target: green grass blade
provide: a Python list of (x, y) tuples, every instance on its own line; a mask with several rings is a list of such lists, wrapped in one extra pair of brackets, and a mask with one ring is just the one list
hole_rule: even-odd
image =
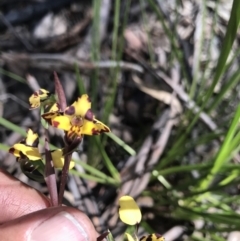
[(80, 95), (85, 94), (86, 94), (85, 85), (84, 87), (83, 81), (81, 77), (78, 65), (75, 63), (75, 70), (77, 83), (79, 92)]
[(80, 165), (88, 172), (92, 175), (99, 178), (104, 180), (106, 184), (109, 184), (117, 186), (119, 183), (111, 177), (107, 176), (106, 174), (91, 166), (86, 163), (85, 163), (82, 161), (80, 161), (74, 160), (74, 162)]
[[(204, 37), (204, 33), (206, 17), (206, 0), (203, 0), (201, 6), (199, 10), (199, 14), (201, 17), (200, 29), (200, 33), (197, 39), (196, 40), (194, 51), (196, 53), (193, 55), (197, 55), (196, 59), (194, 58), (195, 65), (194, 63), (193, 65), (193, 80), (190, 88), (190, 92), (189, 95), (191, 99), (194, 99), (196, 93), (196, 89), (200, 75), (200, 63), (202, 50)], [(198, 34), (197, 32), (196, 34)]]
[(6, 69), (0, 68), (0, 74), (2, 74), (11, 78), (22, 83), (26, 83), (26, 80), (20, 76), (13, 73), (5, 70)]
[(235, 114), (234, 118), (223, 143), (221, 148), (220, 149), (211, 171), (204, 181), (201, 183), (200, 188), (201, 189), (205, 189), (210, 185), (214, 178), (216, 174), (220, 171), (222, 167), (226, 162), (227, 158), (230, 154), (232, 141), (235, 135), (239, 124), (240, 112), (240, 105), (239, 105)]
[(106, 135), (112, 139), (114, 141), (120, 146), (128, 153), (132, 156), (135, 156), (136, 155), (136, 151), (128, 145), (113, 133), (112, 132), (110, 133), (106, 133)]
[(70, 170), (69, 172), (73, 175), (78, 176), (85, 179), (97, 182), (98, 183), (106, 184), (109, 185), (113, 185), (115, 186), (116, 184), (109, 182), (109, 180), (97, 177), (95, 177), (91, 175), (85, 173), (81, 173), (75, 170)]
[[(111, 94), (108, 97), (104, 108), (103, 121), (104, 123), (108, 123), (109, 116), (113, 109), (114, 105), (115, 98), (117, 91), (117, 82), (119, 75), (120, 68), (119, 67), (119, 62), (122, 58), (123, 49), (124, 45), (124, 33), (128, 18), (129, 11), (131, 2), (131, 0), (127, 1), (125, 10), (124, 14), (123, 23), (120, 23), (120, 5), (121, 1), (117, 0), (116, 2), (115, 0), (114, 19), (113, 37), (112, 48), (111, 57), (112, 59), (117, 61), (117, 67), (113, 69), (111, 69), (110, 73), (109, 90), (111, 90)], [(105, 143), (107, 137), (103, 137), (103, 143)]]
[(214, 89), (224, 71), (227, 60), (228, 57), (234, 41), (236, 37), (240, 19), (240, 13), (239, 15), (240, 7), (240, 1), (238, 0), (234, 0), (233, 3), (229, 23), (228, 21), (227, 31), (224, 40), (221, 50), (217, 65), (215, 70), (215, 74), (213, 80), (213, 81), (207, 92), (204, 100), (206, 105), (211, 96), (212, 96)]
[(118, 171), (112, 163), (103, 147), (101, 144), (101, 142), (99, 136), (95, 136), (95, 138), (94, 139), (100, 153), (101, 153), (103, 160), (104, 163), (109, 172), (115, 180), (116, 182), (120, 182), (120, 176)]
[(4, 126), (4, 127), (20, 134), (25, 137), (26, 137), (27, 133), (26, 135), (26, 130), (25, 130), (22, 128), (14, 124), (7, 120), (2, 117), (0, 117), (0, 125)]
[(234, 73), (230, 78), (225, 85), (221, 87), (221, 89), (220, 93), (218, 93), (217, 97), (216, 97), (208, 110), (208, 112), (210, 112), (215, 109), (218, 104), (219, 106), (219, 102), (220, 103), (227, 92), (236, 86), (237, 83), (239, 83), (240, 77), (240, 71), (238, 71)]

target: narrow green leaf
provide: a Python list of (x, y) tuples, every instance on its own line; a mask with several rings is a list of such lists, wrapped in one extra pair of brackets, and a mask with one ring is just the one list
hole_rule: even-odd
[(136, 151), (128, 145), (117, 136), (114, 133), (110, 132), (111, 133), (106, 133), (106, 135), (116, 142), (119, 146), (120, 146), (128, 153), (132, 156), (135, 156), (136, 155)]
[(230, 146), (239, 124), (240, 112), (240, 105), (239, 105), (235, 114), (234, 118), (230, 127), (228, 131), (225, 139), (219, 151), (216, 159), (210, 173), (209, 174), (203, 182), (201, 183), (200, 188), (201, 189), (205, 189), (210, 185), (214, 178), (217, 173), (221, 170), (222, 166), (226, 163), (227, 159), (227, 158), (231, 153), (230, 154), (231, 149)]
[(215, 87), (223, 73), (225, 65), (234, 41), (236, 37), (239, 24), (240, 20), (240, 13), (239, 15), (240, 7), (240, 1), (238, 0), (234, 0), (233, 3), (229, 22), (228, 23), (227, 30), (221, 50), (220, 54), (216, 68), (214, 72), (215, 73), (212, 84), (206, 94), (206, 96), (204, 100), (205, 104), (207, 103), (210, 97), (211, 97)]
[(2, 117), (0, 117), (0, 125), (4, 126), (4, 127), (20, 134), (25, 137), (26, 137), (27, 133), (26, 135), (26, 130), (25, 130), (17, 125), (16, 125), (11, 122), (7, 120)]

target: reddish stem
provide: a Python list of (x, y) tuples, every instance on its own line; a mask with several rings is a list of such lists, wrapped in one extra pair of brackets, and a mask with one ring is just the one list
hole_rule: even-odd
[(45, 167), (45, 181), (47, 185), (50, 196), (51, 202), (52, 202), (52, 206), (57, 206), (58, 204), (58, 199), (57, 188), (55, 172), (53, 164), (53, 162), (50, 150), (49, 149), (49, 144), (47, 136), (47, 130), (45, 130), (45, 158), (46, 162)]
[(64, 158), (64, 165), (62, 171), (60, 186), (59, 194), (58, 199), (58, 204), (61, 205), (62, 203), (65, 187), (67, 181), (68, 173), (69, 168), (71, 159), (72, 158), (72, 154), (67, 154)]

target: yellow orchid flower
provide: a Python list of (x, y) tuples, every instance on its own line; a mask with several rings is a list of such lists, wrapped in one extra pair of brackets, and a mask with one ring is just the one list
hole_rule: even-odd
[(110, 132), (110, 129), (104, 124), (95, 118), (95, 117), (91, 110), (91, 102), (87, 94), (84, 94), (76, 101), (70, 106), (65, 109), (64, 112), (56, 111), (51, 111), (43, 114), (42, 117), (49, 122), (49, 124), (56, 128), (58, 128), (67, 131), (67, 136), (70, 138), (74, 138), (75, 136), (88, 135), (98, 135), (104, 132)]
[(119, 204), (120, 208), (119, 209), (119, 216), (122, 222), (123, 222), (129, 225), (135, 225), (139, 223), (140, 223), (142, 217), (141, 212), (138, 206), (134, 200), (131, 196), (122, 196), (119, 200)]
[[(135, 225), (140, 223), (142, 216), (141, 212), (137, 204), (134, 199), (130, 196), (122, 196), (119, 200), (119, 216), (122, 222), (123, 222), (129, 225)], [(141, 237), (140, 240), (135, 232), (134, 235), (128, 234), (130, 233), (125, 233), (126, 236), (128, 241), (165, 241), (165, 239), (162, 235), (154, 233), (146, 236)]]
[(165, 241), (165, 239), (162, 235), (154, 233), (155, 234), (151, 234), (146, 236), (141, 237), (139, 241)]
[[(27, 132), (27, 137), (22, 141), (21, 142), (14, 145), (9, 149), (9, 153), (10, 153), (17, 157), (17, 160), (26, 158), (31, 161), (35, 161), (43, 159), (37, 147), (38, 145), (38, 134), (34, 133), (30, 128)], [(62, 168), (64, 164), (64, 158), (62, 149), (56, 149), (58, 150), (51, 151), (52, 161), (53, 159), (53, 164), (55, 168)], [(72, 169), (75, 164), (72, 160), (70, 163), (70, 167), (68, 168)]]
[(39, 89), (41, 90), (36, 91), (31, 95), (29, 99), (30, 105), (30, 109), (35, 109), (39, 107), (40, 107), (41, 102), (43, 102), (48, 98), (50, 93), (48, 93), (50, 92), (44, 89)]

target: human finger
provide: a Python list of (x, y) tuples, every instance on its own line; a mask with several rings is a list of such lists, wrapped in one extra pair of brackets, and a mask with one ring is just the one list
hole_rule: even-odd
[(50, 200), (45, 196), (36, 190), (18, 180), (10, 175), (6, 172), (0, 168), (0, 207), (1, 211), (0, 220), (0, 224), (19, 217), (32, 212), (43, 209), (50, 206)]
[(80, 211), (76, 209), (68, 207), (61, 206), (44, 209), (23, 216), (16, 219), (0, 225), (0, 240), (4, 240), (13, 241), (17, 240), (20, 241), (56, 241), (54, 240), (63, 241), (96, 241), (97, 235), (92, 223), (86, 215)]

